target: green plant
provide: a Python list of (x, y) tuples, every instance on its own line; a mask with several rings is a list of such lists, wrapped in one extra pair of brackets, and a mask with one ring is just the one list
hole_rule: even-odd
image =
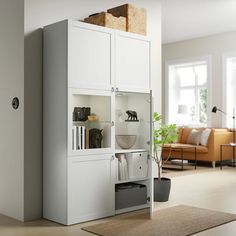
[[(154, 112), (153, 119), (153, 137), (154, 153), (154, 157), (153, 157), (158, 166), (158, 179), (161, 179), (161, 175), (162, 161), (161, 155), (158, 154), (161, 152), (162, 148), (163, 145), (166, 144), (172, 143), (177, 140), (178, 135), (177, 132), (177, 128), (176, 124), (172, 124), (168, 125), (162, 123), (162, 116), (160, 115), (156, 112)], [(167, 159), (168, 160), (169, 156)]]

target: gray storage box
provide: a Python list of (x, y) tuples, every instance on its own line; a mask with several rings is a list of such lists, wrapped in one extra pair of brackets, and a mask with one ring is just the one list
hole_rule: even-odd
[(116, 185), (115, 194), (115, 208), (116, 210), (130, 207), (146, 204), (147, 202), (147, 188), (145, 185), (133, 183), (123, 183), (125, 184), (120, 184)]

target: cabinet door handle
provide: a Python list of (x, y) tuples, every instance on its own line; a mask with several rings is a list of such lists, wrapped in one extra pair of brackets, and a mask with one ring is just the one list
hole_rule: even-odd
[(111, 126), (114, 126), (115, 124), (115, 122), (113, 120), (111, 123)]
[(119, 90), (118, 86), (116, 89), (116, 92), (120, 91)]
[(112, 155), (111, 160), (113, 161), (115, 159), (114, 155)]
[(114, 87), (112, 87), (111, 90), (111, 92), (114, 92)]

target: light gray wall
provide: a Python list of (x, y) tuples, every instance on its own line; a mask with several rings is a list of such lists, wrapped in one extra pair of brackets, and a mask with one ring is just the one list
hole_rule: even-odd
[[(0, 114), (0, 213), (20, 220), (24, 219), (24, 152), (23, 146), (24, 144), (24, 64), (24, 0), (0, 0), (0, 106), (1, 110)], [(11, 105), (11, 101), (15, 96), (19, 98), (20, 104), (18, 110), (14, 110)]]
[[(42, 49), (43, 45), (42, 38), (42, 27), (49, 24), (65, 19), (77, 19), (81, 20), (90, 14), (102, 11), (128, 2), (124, 0), (113, 0), (115, 1), (105, 0), (100, 1), (94, 0), (88, 0), (86, 1), (80, 0), (25, 0), (25, 161), (25, 184), (27, 187), (25, 190), (25, 201), (29, 203), (25, 208), (27, 219), (41, 217), (42, 201)], [(152, 48), (151, 57), (152, 61), (151, 70), (153, 88), (155, 99), (155, 110), (161, 111), (161, 7), (160, 0), (130, 0), (129, 2), (141, 7), (146, 7), (148, 15), (148, 34), (152, 41)]]
[[(211, 93), (212, 104), (222, 108), (222, 78), (223, 74), (222, 67), (223, 63), (222, 60), (222, 56), (224, 53), (236, 51), (236, 32), (230, 32), (228, 33), (214, 35), (207, 37), (200, 38), (178, 42), (176, 43), (166, 44), (162, 46), (163, 73), (163, 89), (164, 91), (165, 75), (165, 69), (164, 69), (166, 61), (184, 59), (206, 56), (211, 56), (212, 60), (212, 89), (211, 87), (212, 95)], [(211, 113), (212, 127), (221, 127), (222, 123), (222, 118), (221, 114), (215, 114)], [(165, 112), (165, 108), (164, 104), (165, 100), (163, 96), (163, 115)]]

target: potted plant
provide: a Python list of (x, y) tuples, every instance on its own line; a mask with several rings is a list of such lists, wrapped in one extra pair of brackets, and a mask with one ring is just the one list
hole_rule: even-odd
[[(172, 143), (177, 140), (178, 135), (177, 132), (177, 128), (176, 124), (174, 124), (166, 125), (162, 123), (162, 117), (156, 112), (154, 112), (153, 123), (153, 139), (154, 153), (153, 157), (156, 163), (157, 163), (158, 171), (158, 178), (154, 178), (154, 201), (165, 202), (163, 201), (168, 201), (169, 197), (170, 189), (171, 185), (171, 181), (170, 179), (161, 177), (161, 173), (162, 169), (163, 161), (161, 157), (161, 153), (163, 145)], [(169, 159), (171, 153), (171, 149), (170, 148), (170, 152), (166, 161)]]

